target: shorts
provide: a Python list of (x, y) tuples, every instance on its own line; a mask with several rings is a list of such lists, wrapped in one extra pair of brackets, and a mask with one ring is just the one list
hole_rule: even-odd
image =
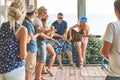
[(23, 66), (18, 68), (17, 68), (13, 70), (10, 72), (2, 74), (0, 74), (0, 80), (25, 80), (25, 66)]
[(42, 42), (38, 44), (38, 46), (37, 59), (40, 60), (42, 62), (46, 62), (47, 54), (46, 47), (46, 43), (44, 41), (40, 41)]
[(120, 77), (116, 77), (110, 76), (106, 76), (105, 80), (120, 80)]
[(56, 54), (60, 54), (64, 53), (68, 51), (71, 51), (72, 49), (69, 41), (66, 41), (61, 39), (55, 38), (55, 40), (56, 40), (61, 44), (59, 45), (54, 42), (52, 44), (53, 47), (56, 53)]
[(26, 63), (25, 70), (28, 72), (32, 72), (34, 69), (36, 65), (36, 53), (35, 53), (28, 51), (28, 54), (26, 59)]

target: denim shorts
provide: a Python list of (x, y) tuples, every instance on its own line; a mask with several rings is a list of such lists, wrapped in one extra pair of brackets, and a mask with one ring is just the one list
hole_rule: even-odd
[(46, 62), (47, 55), (46, 48), (46, 43), (43, 41), (41, 41), (38, 45), (38, 46), (37, 59), (41, 61), (42, 62)]
[(106, 76), (105, 80), (120, 80), (120, 77), (116, 77), (110, 76)]
[(0, 80), (25, 80), (25, 66), (24, 66), (17, 68), (10, 72), (2, 74), (0, 74)]

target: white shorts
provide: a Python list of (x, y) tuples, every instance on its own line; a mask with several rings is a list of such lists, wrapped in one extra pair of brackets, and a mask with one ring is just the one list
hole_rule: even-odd
[(18, 68), (13, 70), (13, 71), (7, 73), (1, 74), (0, 75), (0, 80), (25, 80), (25, 66)]

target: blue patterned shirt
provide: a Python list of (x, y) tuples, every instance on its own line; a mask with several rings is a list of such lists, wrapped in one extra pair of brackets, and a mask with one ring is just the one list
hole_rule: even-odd
[[(18, 40), (17, 40), (15, 35), (13, 31), (14, 30), (10, 30), (10, 23), (8, 22), (4, 23), (3, 23), (1, 28), (0, 31), (0, 73), (6, 73), (11, 71), (19, 67), (24, 66), (25, 66), (25, 61), (20, 59), (19, 56), (19, 44)], [(19, 24), (15, 24), (15, 27), (19, 26), (17, 25)]]

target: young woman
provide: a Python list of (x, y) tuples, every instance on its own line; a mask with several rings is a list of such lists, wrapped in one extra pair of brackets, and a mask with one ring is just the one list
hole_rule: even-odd
[[(50, 40), (46, 39), (45, 42), (46, 42), (46, 46), (47, 54), (48, 52), (51, 56), (50, 61), (48, 67), (48, 69), (46, 69), (48, 73), (50, 73), (52, 77), (54, 75), (51, 73), (51, 69), (55, 59), (56, 55), (55, 51), (54, 50), (54, 49), (50, 43)], [(46, 17), (42, 19), (41, 20), (43, 25), (44, 31), (45, 29), (45, 34), (51, 37), (53, 37), (56, 31), (54, 28), (54, 27), (49, 28), (47, 24), (48, 16), (47, 14)], [(44, 70), (43, 70), (44, 72), (46, 71)]]
[(0, 80), (25, 80), (25, 61), (27, 54), (27, 45), (26, 47), (27, 41), (27, 29), (20, 24), (21, 20), (25, 17), (25, 11), (24, 6), (22, 2), (17, 0), (18, 1), (13, 2), (9, 8), (8, 15), (8, 16), (10, 20), (7, 22), (3, 23), (0, 29)]
[[(77, 41), (76, 44), (79, 57), (79, 60), (81, 68), (83, 67), (84, 60), (85, 56), (85, 53), (88, 41), (88, 37), (80, 37), (81, 39), (81, 41)], [(86, 17), (82, 17), (78, 23), (78, 24), (73, 25), (75, 26), (70, 27), (69, 32), (70, 30), (70, 36), (69, 40), (72, 40), (72, 36), (71, 31), (72, 29), (76, 28), (78, 32), (81, 32), (81, 35), (88, 35), (90, 30), (88, 25), (86, 24), (87, 20), (87, 18)]]

